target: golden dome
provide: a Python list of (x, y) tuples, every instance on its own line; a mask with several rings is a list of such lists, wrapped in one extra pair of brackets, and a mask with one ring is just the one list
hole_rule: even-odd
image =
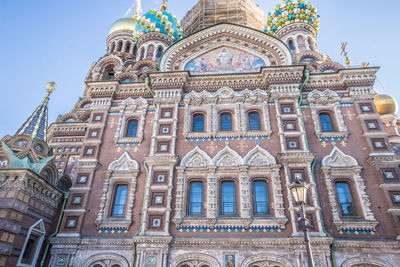
[(387, 95), (381, 94), (375, 96), (374, 102), (377, 109), (377, 112), (381, 115), (391, 114), (394, 115), (397, 113), (398, 109), (398, 105), (396, 101), (393, 97)]
[(109, 35), (117, 31), (122, 30), (130, 31), (135, 33), (136, 32), (136, 28), (137, 22), (134, 18), (126, 17), (127, 18), (122, 18), (114, 22), (109, 31)]

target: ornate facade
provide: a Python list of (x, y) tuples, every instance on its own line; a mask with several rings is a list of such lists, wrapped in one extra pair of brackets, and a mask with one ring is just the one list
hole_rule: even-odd
[(306, 216), (312, 228), (311, 241), (315, 262), (320, 266), (358, 267), (400, 266), (400, 139), (396, 114), (398, 104), (390, 97), (376, 94), (373, 88), (378, 67), (359, 68), (345, 67), (318, 52), (317, 36), (319, 17), (316, 9), (305, 0), (282, 1), (269, 16), (259, 12), (253, 19), (265, 18), (265, 27), (247, 20), (220, 17), (213, 23), (205, 18), (210, 14), (201, 6), (213, 7), (212, 14), (241, 14), (241, 18), (249, 18), (259, 7), (236, 10), (236, 5), (225, 5), (219, 0), (200, 1), (184, 19), (183, 28), (163, 4), (160, 10), (150, 10), (141, 17), (120, 19), (112, 27), (107, 40), (106, 54), (90, 68), (82, 96), (69, 113), (62, 115), (48, 129), (48, 143), (53, 149), (59, 175), (70, 177), (72, 184), (57, 233), (51, 237), (50, 266), (125, 267), (131, 266), (142, 267), (259, 267), (263, 266), (298, 267), (306, 265), (306, 249), (298, 221), (300, 212), (289, 189), (298, 180), (308, 185)]

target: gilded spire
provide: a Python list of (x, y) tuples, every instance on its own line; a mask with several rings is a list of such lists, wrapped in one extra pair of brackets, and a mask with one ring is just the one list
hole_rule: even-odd
[(41, 105), (39, 105), (33, 113), (16, 133), (16, 135), (26, 135), (31, 137), (31, 139), (40, 139), (46, 142), (47, 138), (48, 112), (48, 103), (50, 94), (56, 89), (56, 84), (53, 82), (48, 82), (46, 85), (47, 90), (47, 94), (43, 101)]
[(166, 0), (163, 0), (163, 2), (160, 7), (161, 10), (164, 11), (165, 11), (167, 7), (166, 2)]

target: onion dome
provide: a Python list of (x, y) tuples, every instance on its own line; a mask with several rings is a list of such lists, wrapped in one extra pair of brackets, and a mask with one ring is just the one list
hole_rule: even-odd
[(379, 94), (375, 96), (374, 102), (377, 109), (378, 114), (383, 115), (388, 115), (386, 114), (394, 115), (397, 113), (398, 109), (398, 105), (395, 99), (389, 95)]
[(141, 32), (137, 32), (137, 20), (134, 18), (129, 17), (125, 17), (118, 20), (113, 23), (109, 31), (109, 35), (110, 35), (115, 32), (120, 31), (131, 31), (135, 37), (136, 34), (137, 36)]
[(282, 3), (277, 5), (273, 11), (268, 14), (266, 28), (265, 26), (264, 32), (272, 35), (281, 29), (290, 24), (295, 23), (306, 23), (310, 25), (318, 32), (319, 26), (319, 16), (317, 12), (317, 9), (306, 0), (282, 0)]
[(177, 41), (183, 37), (183, 29), (179, 23), (176, 17), (170, 13), (166, 11), (166, 6), (164, 2), (161, 6), (160, 10), (150, 10), (146, 13), (138, 20), (139, 24), (136, 30), (143, 33), (154, 32), (159, 32), (167, 35), (171, 37), (175, 41)]

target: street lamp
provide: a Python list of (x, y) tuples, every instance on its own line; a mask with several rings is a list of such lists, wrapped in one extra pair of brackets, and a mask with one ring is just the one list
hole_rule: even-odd
[(300, 181), (296, 180), (295, 184), (289, 187), (295, 200), (297, 206), (299, 207), (300, 211), (300, 227), (302, 231), (303, 229), (304, 235), (304, 239), (306, 247), (307, 255), (308, 266), (310, 267), (314, 267), (315, 265), (314, 264), (312, 252), (310, 244), (309, 233), (309, 225), (308, 221), (305, 217), (305, 209), (307, 192), (308, 186), (299, 182)]

